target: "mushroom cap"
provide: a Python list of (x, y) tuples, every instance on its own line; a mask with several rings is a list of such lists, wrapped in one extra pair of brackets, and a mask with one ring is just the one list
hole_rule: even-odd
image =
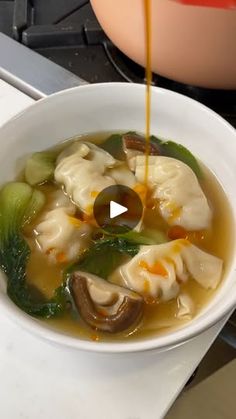
[[(132, 134), (124, 134), (122, 138), (124, 154), (125, 152), (126, 156), (126, 157), (129, 168), (133, 171), (134, 171), (135, 167), (135, 158), (140, 155), (144, 155), (146, 153), (147, 145), (147, 144), (144, 137), (134, 133)], [(153, 144), (151, 141), (148, 145), (149, 149), (149, 155), (155, 156), (156, 155), (160, 155), (161, 153), (160, 149), (157, 144)]]
[(113, 333), (120, 332), (127, 329), (134, 324), (138, 323), (142, 316), (144, 303), (143, 298), (136, 293), (125, 288), (112, 284), (105, 280), (89, 273), (77, 271), (71, 275), (70, 286), (71, 292), (76, 306), (83, 320), (93, 328), (102, 331)]

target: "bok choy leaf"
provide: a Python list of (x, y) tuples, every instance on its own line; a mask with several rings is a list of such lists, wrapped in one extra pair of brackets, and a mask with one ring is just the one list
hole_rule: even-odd
[[(173, 141), (167, 140), (169, 141), (164, 140), (152, 135), (150, 136), (150, 140), (152, 144), (157, 145), (161, 155), (171, 157), (181, 161), (188, 165), (195, 173), (199, 179), (202, 175), (201, 169), (197, 160), (195, 157), (187, 148), (180, 144)], [(145, 142), (144, 136), (132, 131), (124, 134), (113, 134), (109, 137), (100, 145), (103, 149), (107, 151), (114, 157), (118, 159), (124, 159), (125, 153), (124, 155), (122, 140), (123, 135), (128, 135), (126, 134), (137, 136)]]
[(129, 256), (133, 257), (137, 254), (139, 250), (139, 246), (137, 243), (131, 242), (122, 238), (116, 237), (108, 237), (110, 238), (105, 238), (95, 241), (93, 245), (86, 251), (76, 263), (71, 265), (65, 272), (66, 275), (78, 270), (91, 273), (105, 279), (121, 264), (125, 257)]
[(48, 151), (44, 152), (37, 152), (33, 153), (26, 163), (25, 170), (25, 179), (31, 186), (36, 185), (44, 182), (49, 180), (53, 178), (55, 168), (57, 153), (52, 151)]
[(34, 295), (40, 293), (28, 285), (26, 279), (26, 270), (27, 264), (30, 254), (30, 249), (22, 234), (22, 228), (36, 216), (42, 208), (45, 202), (45, 198), (43, 193), (22, 182), (11, 182), (4, 186), (0, 193), (0, 266), (7, 278), (7, 293), (13, 302), (19, 307), (30, 315), (49, 318), (59, 313), (63, 310), (63, 299), (60, 291), (56, 291), (54, 298), (48, 301), (44, 301), (43, 297), (35, 299)]

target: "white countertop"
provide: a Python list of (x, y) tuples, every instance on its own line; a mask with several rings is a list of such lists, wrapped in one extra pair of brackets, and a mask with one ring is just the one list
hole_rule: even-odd
[[(185, 344), (166, 353), (158, 354), (154, 352), (124, 356), (109, 356), (83, 353), (51, 345), (32, 336), (12, 323), (0, 311), (0, 417), (4, 419), (94, 419), (158, 419), (163, 418), (209, 348), (226, 320), (222, 321), (200, 336)], [(34, 101), (0, 79), (0, 126), (11, 117), (31, 104)]]

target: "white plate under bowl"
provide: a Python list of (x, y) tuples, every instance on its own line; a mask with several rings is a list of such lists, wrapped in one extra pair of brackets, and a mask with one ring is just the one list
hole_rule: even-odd
[[(45, 149), (75, 135), (103, 131), (137, 130), (141, 132), (145, 130), (145, 87), (140, 85), (121, 83), (108, 83), (102, 84), (87, 85), (58, 93), (38, 102), (11, 120), (0, 129), (1, 152), (0, 157), (0, 163), (1, 183), (14, 179), (15, 172), (23, 167), (26, 155), (32, 152)], [(235, 221), (236, 217), (236, 199), (235, 186), (236, 164), (236, 131), (224, 120), (220, 116), (201, 104), (182, 95), (160, 88), (152, 88), (152, 117), (151, 130), (152, 134), (180, 142), (188, 148), (215, 174), (222, 185), (231, 204)], [(27, 315), (17, 308), (9, 299), (6, 294), (2, 275), (2, 285), (0, 289), (0, 300), (1, 310), (6, 312), (8, 316), (32, 333), (53, 342), (79, 349), (93, 351), (111, 353), (121, 353), (142, 351), (152, 349), (165, 350), (184, 342), (206, 330), (220, 319), (236, 305), (236, 251), (234, 256), (226, 279), (212, 301), (202, 310), (201, 314), (182, 328), (161, 336), (138, 341), (119, 343), (92, 342), (69, 336), (60, 332), (49, 329), (45, 324)]]

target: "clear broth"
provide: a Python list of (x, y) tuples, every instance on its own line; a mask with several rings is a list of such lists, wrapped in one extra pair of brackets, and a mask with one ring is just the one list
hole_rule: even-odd
[[(76, 336), (85, 339), (108, 341), (121, 341), (127, 339), (141, 339), (148, 336), (156, 336), (183, 325), (186, 321), (177, 319), (177, 303), (175, 299), (166, 303), (162, 303), (145, 305), (145, 310), (142, 322), (136, 327), (118, 334), (113, 335), (94, 331), (82, 321), (83, 320), (73, 313), (68, 311), (59, 318), (50, 319), (45, 321), (48, 327), (60, 330), (66, 334)], [(200, 233), (192, 233), (190, 238), (191, 242), (212, 254), (223, 259), (224, 263), (224, 277), (229, 266), (233, 248), (233, 219), (230, 206), (226, 196), (221, 186), (215, 177), (209, 170), (202, 166), (204, 176), (200, 183), (210, 203), (213, 210), (213, 220), (211, 229), (204, 234), (204, 238)], [(46, 297), (51, 297), (54, 291), (62, 282), (62, 275), (65, 265), (53, 265), (49, 263), (47, 256), (42, 254), (38, 248), (34, 245), (33, 230), (35, 225), (39, 222), (40, 217), (35, 220), (34, 225), (29, 225), (25, 233), (32, 250), (28, 266), (27, 274), (29, 283), (36, 285)], [(217, 291), (207, 290), (203, 289), (196, 281), (190, 279), (186, 284), (182, 285), (182, 289), (190, 294), (194, 302), (197, 315)], [(144, 220), (146, 226), (148, 227), (161, 229), (166, 232), (169, 227), (157, 213), (150, 209)], [(99, 134), (80, 137), (80, 139), (98, 144), (103, 142), (107, 138), (110, 133)], [(50, 201), (52, 192), (57, 189), (56, 185), (52, 184), (45, 184), (39, 187), (45, 194), (49, 203)], [(56, 148), (60, 150), (69, 145), (70, 140)]]

